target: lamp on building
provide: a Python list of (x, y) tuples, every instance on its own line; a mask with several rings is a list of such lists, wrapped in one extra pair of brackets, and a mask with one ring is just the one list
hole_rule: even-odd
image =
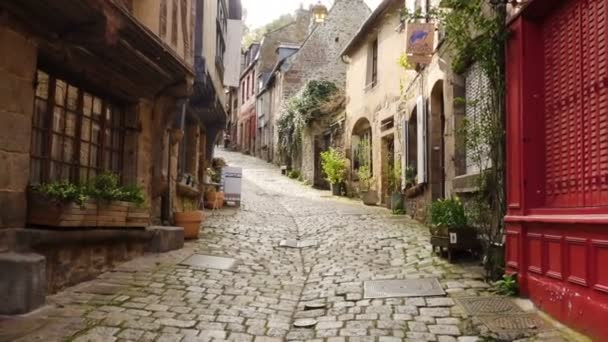
[(316, 23), (322, 23), (325, 21), (328, 14), (328, 10), (326, 6), (324, 6), (320, 0), (317, 4), (312, 7), (312, 12), (315, 24)]

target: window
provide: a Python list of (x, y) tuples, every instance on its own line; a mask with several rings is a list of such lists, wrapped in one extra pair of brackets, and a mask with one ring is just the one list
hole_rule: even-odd
[(110, 102), (95, 96), (75, 86), (42, 71), (38, 71), (33, 121), (31, 159), (31, 183), (35, 184), (43, 182), (59, 180), (69, 180), (73, 182), (84, 182), (93, 177), (102, 170), (108, 170), (118, 173), (122, 170), (124, 132), (124, 111)]
[(222, 72), (224, 67), (224, 56), (226, 49), (225, 37), (227, 30), (227, 19), (226, 15), (225, 4), (223, 0), (218, 0), (217, 4), (216, 37), (216, 63), (218, 67)]
[(368, 52), (368, 64), (366, 82), (366, 89), (372, 88), (376, 86), (378, 78), (378, 41), (379, 40), (375, 39), (370, 46)]

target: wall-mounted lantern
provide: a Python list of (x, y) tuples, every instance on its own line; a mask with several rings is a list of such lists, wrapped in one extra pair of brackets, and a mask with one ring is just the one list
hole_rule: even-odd
[(323, 23), (326, 19), (328, 14), (328, 10), (326, 6), (324, 6), (320, 0), (317, 4), (312, 7), (312, 12), (315, 23)]

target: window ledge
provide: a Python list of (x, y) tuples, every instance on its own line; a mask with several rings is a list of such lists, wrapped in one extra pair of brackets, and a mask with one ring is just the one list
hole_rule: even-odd
[(367, 84), (364, 88), (364, 92), (367, 93), (374, 91), (377, 88), (378, 82), (376, 82), (378, 81)]

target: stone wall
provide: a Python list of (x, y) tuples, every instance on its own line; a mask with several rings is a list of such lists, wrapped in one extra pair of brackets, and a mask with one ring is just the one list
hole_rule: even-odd
[(26, 190), (29, 180), (30, 146), (34, 91), (34, 82), (37, 60), (37, 48), (32, 39), (8, 26), (1, 26), (0, 32), (0, 176), (0, 228), (25, 226), (27, 208), (26, 199)]

